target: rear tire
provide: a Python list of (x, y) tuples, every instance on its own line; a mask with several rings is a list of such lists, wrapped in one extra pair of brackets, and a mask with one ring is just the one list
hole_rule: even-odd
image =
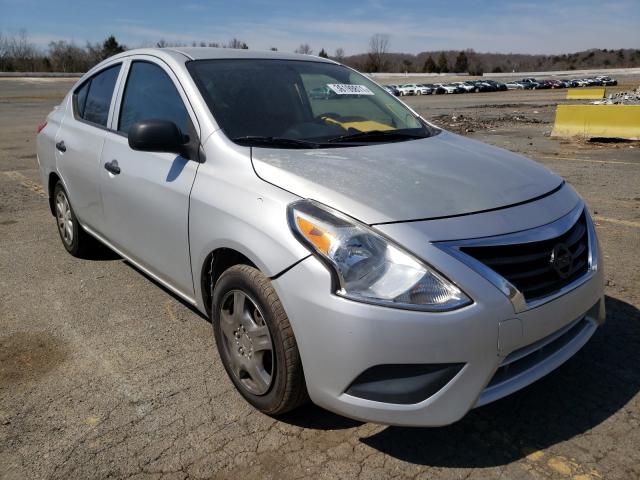
[(54, 210), (59, 234), (64, 247), (71, 255), (81, 258), (85, 256), (95, 248), (98, 243), (95, 239), (86, 232), (79, 223), (68, 198), (68, 194), (59, 180), (54, 187), (53, 198)]
[(219, 354), (226, 372), (240, 394), (253, 406), (265, 414), (278, 415), (293, 410), (308, 400), (302, 365), (295, 337), (287, 316), (269, 278), (253, 267), (246, 265), (235, 265), (221, 275), (214, 288), (212, 298), (212, 324)]

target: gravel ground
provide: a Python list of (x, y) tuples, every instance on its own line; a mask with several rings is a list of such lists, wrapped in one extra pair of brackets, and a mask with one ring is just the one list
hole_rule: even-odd
[(91, 261), (69, 257), (61, 245), (38, 178), (34, 149), (35, 127), (69, 87), (72, 80), (1, 80), (0, 90), (0, 479), (42, 478), (313, 478), (532, 479), (549, 478), (581, 480), (640, 478), (640, 147), (638, 143), (576, 143), (548, 138), (555, 105), (565, 96), (561, 90), (407, 98), (407, 102), (431, 119), (480, 140), (530, 155), (565, 177), (590, 204), (599, 231), (606, 263), (608, 320), (581, 352), (551, 375), (518, 393), (472, 412), (453, 426), (431, 429), (411, 429), (357, 423), (310, 405), (277, 420), (252, 410), (233, 389), (219, 361), (208, 321), (107, 249)]

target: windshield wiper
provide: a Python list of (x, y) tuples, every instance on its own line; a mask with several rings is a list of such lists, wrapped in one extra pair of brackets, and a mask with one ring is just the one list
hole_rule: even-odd
[(265, 146), (299, 148), (319, 148), (322, 146), (320, 143), (283, 137), (265, 136), (243, 136), (230, 139), (237, 143), (243, 144)]
[(371, 131), (361, 132), (340, 136), (326, 140), (326, 142), (334, 143), (358, 141), (376, 141), (378, 140), (382, 141), (389, 140), (404, 140), (424, 138), (427, 136), (423, 134), (410, 133), (394, 130), (381, 131), (379, 130), (373, 130)]

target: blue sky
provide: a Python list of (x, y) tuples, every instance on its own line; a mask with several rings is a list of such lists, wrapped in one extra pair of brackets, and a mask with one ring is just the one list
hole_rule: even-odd
[(309, 43), (316, 54), (323, 47), (331, 54), (340, 46), (349, 54), (365, 52), (371, 35), (375, 33), (389, 34), (391, 50), (415, 53), (427, 50), (472, 48), (479, 52), (562, 53), (594, 48), (640, 48), (640, 0), (579, 0), (504, 2), (485, 0), (430, 1), (426, 0), (362, 0), (355, 2), (324, 0), (312, 2), (255, 0), (251, 1), (157, 0), (106, 0), (93, 2), (73, 0), (0, 0), (0, 33), (10, 36), (24, 27), (34, 43), (44, 47), (52, 40), (68, 40), (81, 44), (98, 41), (111, 34), (130, 47), (154, 44), (162, 38), (169, 42), (211, 41), (226, 42), (236, 36), (255, 49), (267, 49), (273, 46), (282, 51), (292, 51), (301, 43)]

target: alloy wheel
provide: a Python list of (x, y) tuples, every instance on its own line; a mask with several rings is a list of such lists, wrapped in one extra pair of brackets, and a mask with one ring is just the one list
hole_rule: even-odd
[(221, 303), (220, 324), (228, 360), (233, 374), (246, 390), (255, 395), (263, 395), (267, 393), (272, 383), (274, 371), (274, 359), (273, 344), (269, 330), (261, 311), (254, 301), (245, 293), (239, 290), (232, 290), (226, 294)]
[(66, 194), (62, 191), (59, 191), (56, 197), (56, 215), (58, 228), (63, 241), (67, 245), (71, 245), (73, 242), (73, 222), (71, 210)]

